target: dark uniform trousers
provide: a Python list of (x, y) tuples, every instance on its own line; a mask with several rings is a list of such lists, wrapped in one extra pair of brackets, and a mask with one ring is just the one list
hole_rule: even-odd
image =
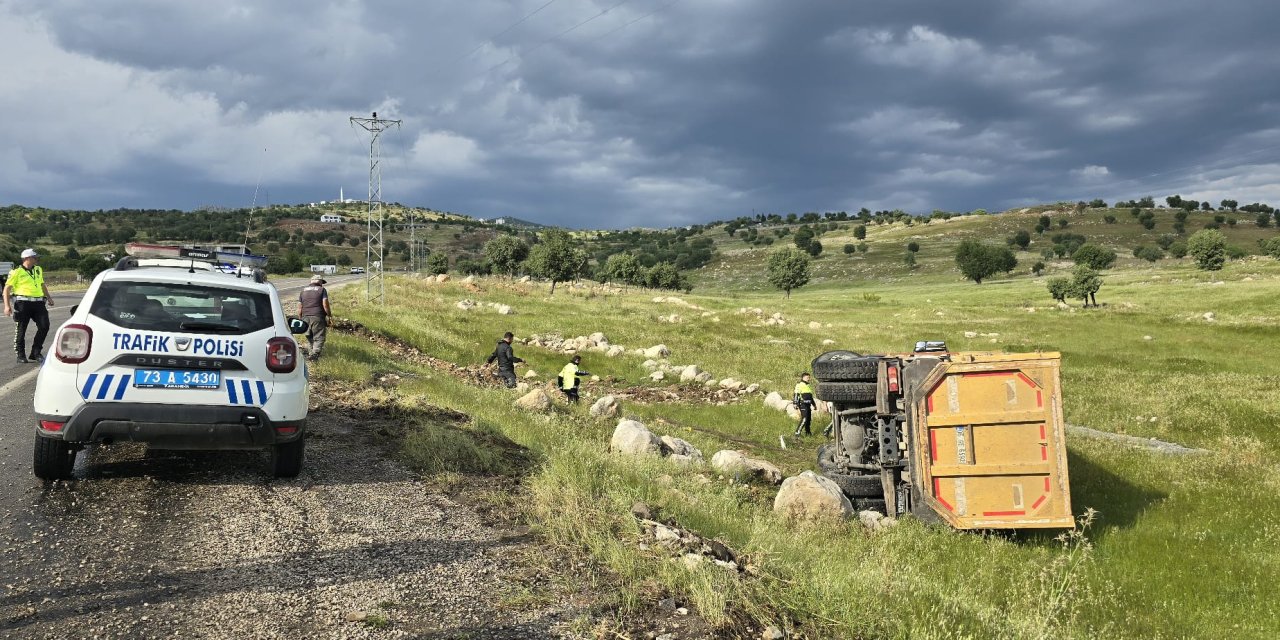
[[(29, 352), (33, 356), (43, 353), (43, 346), (50, 327), (48, 312), (45, 301), (19, 300), (12, 300), (13, 318), (15, 323), (14, 346), (17, 355), (25, 358)], [(32, 321), (36, 324), (36, 330), (31, 345), (30, 352), (25, 351), (25, 343), (28, 326)]]

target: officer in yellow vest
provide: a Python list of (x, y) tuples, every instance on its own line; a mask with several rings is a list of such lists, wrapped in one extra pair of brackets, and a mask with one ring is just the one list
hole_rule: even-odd
[[(44, 282), (42, 268), (36, 265), (39, 255), (34, 249), (28, 248), (21, 253), (21, 265), (10, 272), (3, 290), (4, 313), (15, 321), (14, 344), (18, 363), (39, 362), (44, 358), (42, 350), (50, 325), (47, 307), (53, 305), (53, 300)], [(28, 325), (32, 320), (37, 328), (29, 353), (25, 348), (25, 338)]]
[(559, 375), (560, 388), (566, 396), (570, 402), (576, 403), (579, 400), (578, 389), (579, 382), (578, 377), (591, 375), (590, 372), (578, 368), (582, 356), (574, 355), (569, 363), (564, 366)]
[(794, 436), (800, 436), (803, 429), (804, 436), (811, 435), (811, 424), (812, 410), (816, 405), (812, 388), (809, 383), (810, 379), (810, 374), (806, 372), (801, 375), (799, 382), (795, 385), (793, 403), (800, 412), (801, 416), (800, 421), (795, 430)]

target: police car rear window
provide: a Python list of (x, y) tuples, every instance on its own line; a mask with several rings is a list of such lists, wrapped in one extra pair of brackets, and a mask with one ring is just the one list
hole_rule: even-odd
[(120, 281), (103, 282), (90, 308), (90, 314), (124, 328), (181, 333), (237, 335), (255, 332), (273, 326), (271, 298), (263, 293), (199, 285)]

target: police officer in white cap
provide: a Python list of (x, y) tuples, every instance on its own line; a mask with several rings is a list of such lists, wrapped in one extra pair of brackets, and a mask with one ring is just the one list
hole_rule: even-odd
[[(21, 265), (11, 271), (3, 289), (4, 314), (12, 317), (15, 323), (14, 344), (18, 363), (39, 362), (43, 359), (43, 347), (50, 325), (47, 307), (53, 305), (53, 299), (44, 282), (42, 268), (36, 264), (39, 255), (34, 249), (28, 248), (21, 253)], [(31, 320), (35, 322), (37, 328), (29, 352), (25, 349), (26, 331)]]

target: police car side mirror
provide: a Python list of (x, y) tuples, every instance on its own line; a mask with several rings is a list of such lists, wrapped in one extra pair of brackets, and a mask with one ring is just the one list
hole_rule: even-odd
[(289, 317), (288, 321), (290, 332), (293, 334), (302, 334), (307, 332), (309, 328), (308, 323), (301, 319), (294, 317)]

